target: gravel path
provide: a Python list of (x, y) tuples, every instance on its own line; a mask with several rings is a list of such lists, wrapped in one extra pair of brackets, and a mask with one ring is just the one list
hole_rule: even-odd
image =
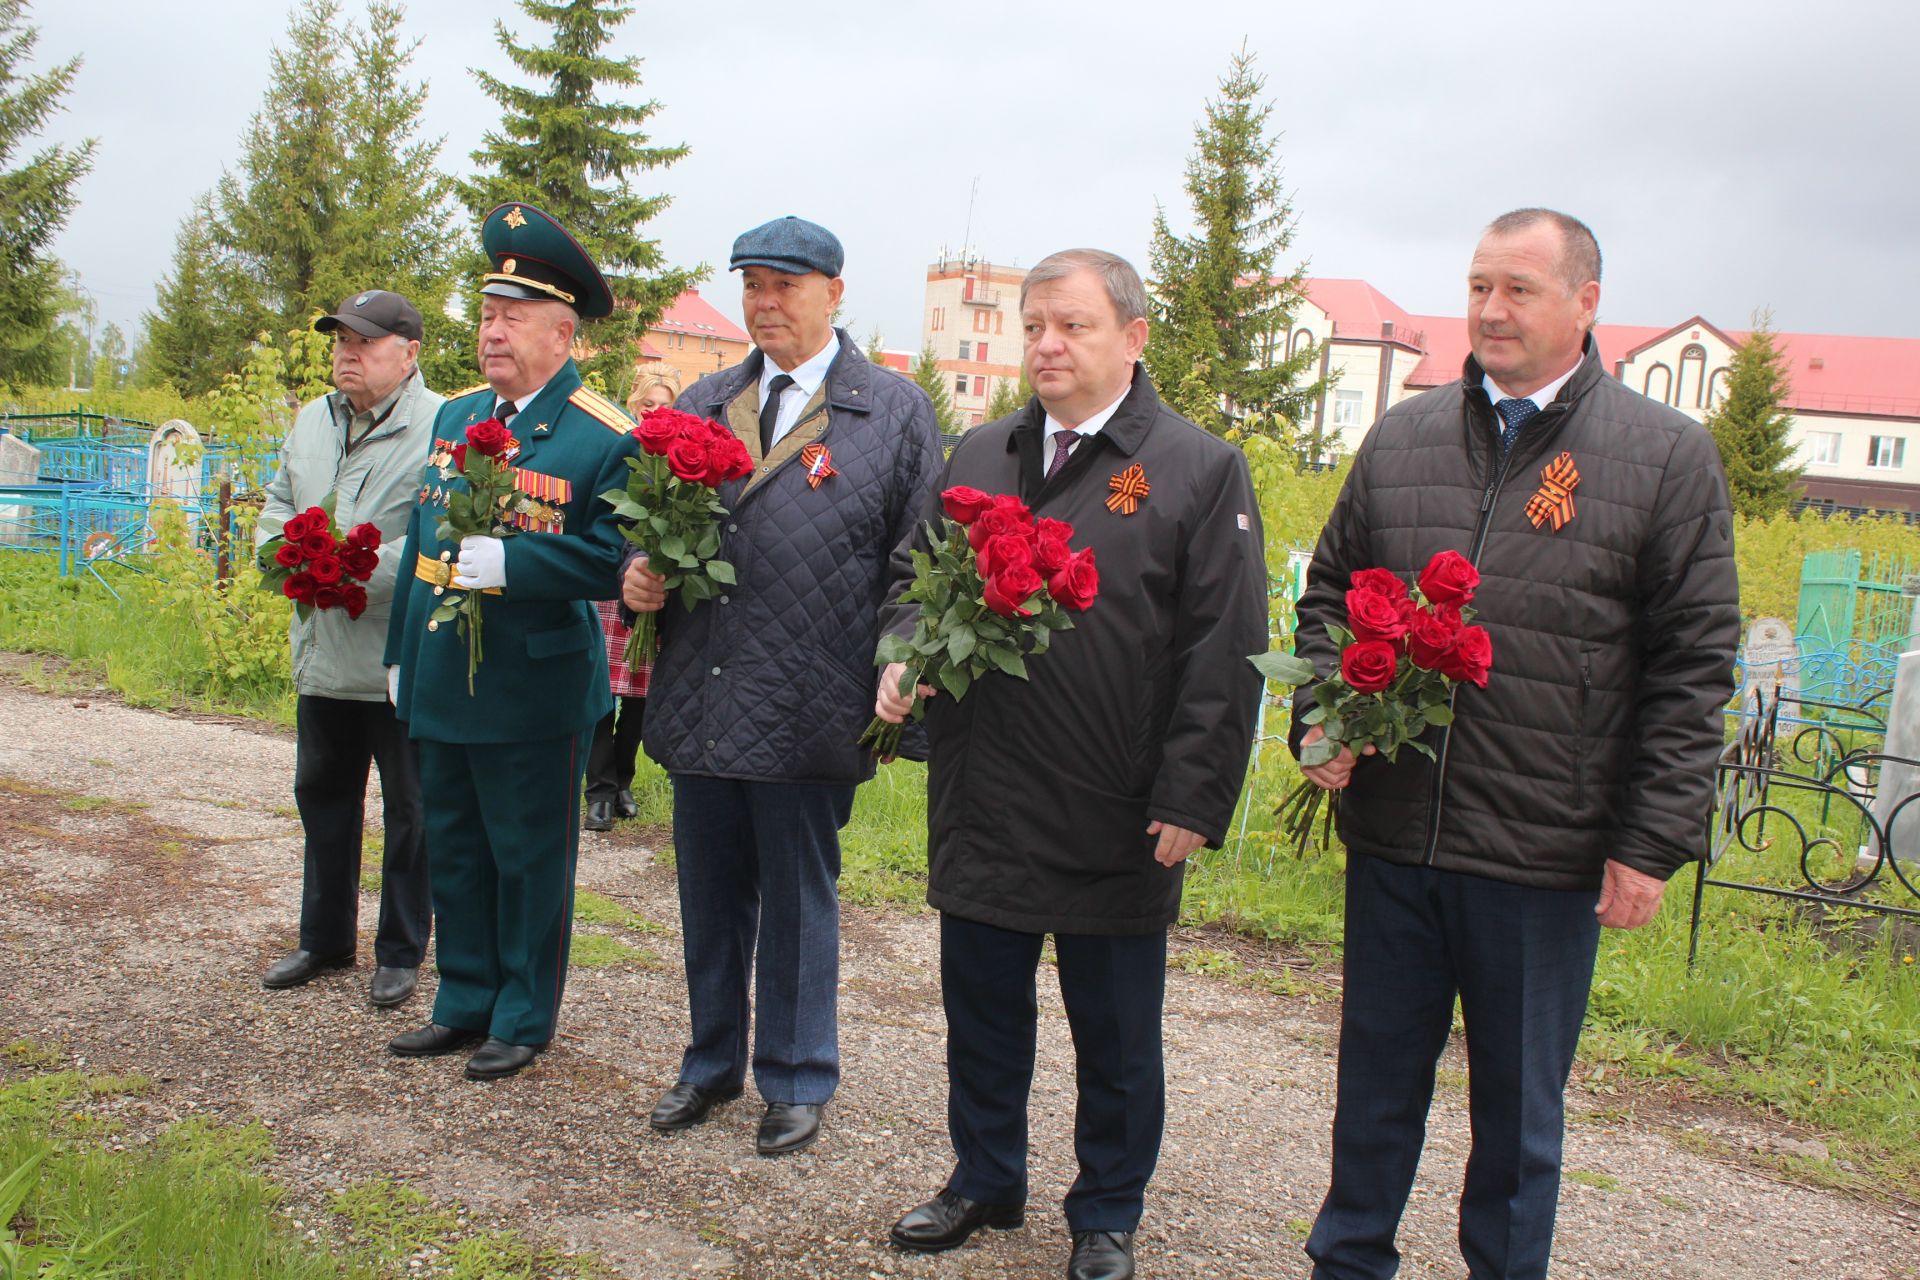
[[(386, 1173), (474, 1216), (598, 1255), (619, 1274), (639, 1278), (1045, 1277), (1062, 1274), (1067, 1241), (1057, 1202), (1071, 1179), (1072, 1055), (1058, 995), (1042, 975), (1041, 1057), (1032, 1104), (1034, 1198), (1025, 1230), (987, 1234), (946, 1256), (906, 1257), (883, 1243), (891, 1219), (939, 1186), (948, 1169), (934, 918), (902, 910), (846, 910), (842, 1002), (844, 1082), (819, 1145), (801, 1156), (767, 1162), (750, 1152), (758, 1108), (750, 1093), (700, 1130), (665, 1137), (648, 1131), (643, 1114), (674, 1074), (685, 1029), (673, 875), (650, 856), (664, 831), (586, 836), (579, 880), (661, 926), (650, 934), (594, 926), (656, 953), (656, 962), (574, 970), (556, 1047), (520, 1080), (485, 1087), (462, 1080), (456, 1059), (406, 1063), (383, 1052), (384, 1039), (424, 1018), (433, 983), (399, 1012), (374, 1011), (364, 1000), (366, 965), (285, 994), (260, 989), (259, 970), (293, 943), (299, 888), (299, 832), (291, 813), (292, 738), (235, 722), (134, 711), (106, 697), (46, 696), (0, 680), (0, 1042), (56, 1043), (89, 1071), (145, 1073), (159, 1083), (141, 1105), (150, 1125), (193, 1112), (264, 1119), (276, 1136), (272, 1175), (291, 1189), (296, 1217), (333, 1189)], [(1170, 1123), (1140, 1242), (1141, 1275), (1158, 1280), (1305, 1276), (1299, 1241), (1324, 1189), (1334, 1070), (1333, 1020), (1326, 1000), (1272, 994), (1222, 977), (1174, 971), (1167, 987)], [(1658, 1096), (1575, 1095), (1561, 1205), (1554, 1277), (1920, 1277), (1920, 1215), (1782, 1181), (1753, 1150), (1785, 1137), (1751, 1114), (1664, 1106)], [(1460, 1276), (1452, 1213), (1467, 1144), (1462, 1060), (1444, 1074), (1427, 1153), (1402, 1233), (1406, 1276)], [(1223, 948), (1221, 936), (1193, 934), (1176, 947)]]

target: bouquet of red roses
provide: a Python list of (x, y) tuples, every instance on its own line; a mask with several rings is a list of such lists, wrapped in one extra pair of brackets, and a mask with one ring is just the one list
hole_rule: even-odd
[[(718, 558), (720, 544), (719, 521), (729, 514), (716, 491), (721, 484), (752, 473), (752, 456), (729, 428), (715, 421), (665, 406), (647, 411), (634, 431), (643, 453), (627, 461), (631, 472), (626, 488), (600, 494), (626, 522), (622, 536), (646, 553), (650, 570), (665, 577), (667, 592), (677, 592), (686, 609), (719, 594), (718, 588), (737, 582), (731, 563)], [(629, 668), (652, 662), (656, 653), (657, 615), (645, 612), (636, 618), (625, 654)]]
[[(535, 500), (517, 489), (512, 461), (519, 454), (519, 443), (500, 420), (492, 418), (468, 426), (465, 441), (453, 445), (442, 463), (435, 457), (442, 479), (463, 478), (467, 489), (447, 492), (447, 515), (437, 523), (436, 536), (441, 542), (457, 543), (466, 536), (507, 537), (520, 531), (511, 518), (516, 510), (524, 511), (535, 505)], [(470, 697), (474, 692), (474, 675), (484, 655), (480, 591), (461, 589), (459, 594), (448, 595), (429, 617), (435, 623), (454, 621), (459, 632), (467, 637), (469, 652), (468, 680)]]
[(261, 588), (287, 596), (303, 621), (316, 609), (345, 608), (349, 619), (357, 619), (368, 605), (364, 585), (377, 567), (381, 534), (374, 524), (362, 523), (343, 535), (333, 523), (336, 495), (330, 494), (319, 504), (286, 520), (281, 533), (263, 543), (256, 555), (262, 573)]
[[(922, 682), (939, 688), (959, 700), (977, 678), (993, 670), (1026, 680), (1025, 657), (1046, 651), (1053, 631), (1073, 628), (1067, 612), (1088, 610), (1098, 593), (1098, 575), (1093, 548), (1071, 549), (1072, 525), (1056, 519), (1036, 518), (1018, 498), (958, 485), (940, 495), (950, 525), (944, 540), (929, 526), (932, 553), (912, 551), (915, 578), (899, 602), (920, 605), (912, 639), (888, 634), (879, 643), (875, 664), (905, 663), (899, 693), (910, 696)], [(875, 717), (859, 740), (883, 760), (895, 755), (903, 726)], [(912, 714), (918, 720), (923, 710), (916, 698)]]
[[(1404, 746), (1433, 758), (1433, 749), (1419, 739), (1429, 726), (1451, 724), (1454, 684), (1465, 681), (1485, 688), (1492, 661), (1491, 640), (1484, 628), (1470, 624), (1475, 614), (1469, 604), (1480, 582), (1476, 568), (1456, 551), (1437, 553), (1419, 575), (1415, 593), (1391, 571), (1370, 568), (1352, 573), (1346, 598), (1347, 626), (1328, 625), (1329, 636), (1340, 646), (1340, 672), (1313, 685), (1314, 705), (1301, 715), (1302, 724), (1320, 726), (1324, 737), (1301, 748), (1300, 763), (1309, 768), (1330, 762), (1346, 747), (1358, 756), (1368, 744), (1392, 762)], [(1325, 792), (1308, 780), (1292, 790), (1275, 809), (1283, 836), (1299, 838), (1302, 849)], [(1295, 688), (1315, 679), (1312, 663), (1293, 655), (1266, 652), (1250, 659), (1264, 676)]]

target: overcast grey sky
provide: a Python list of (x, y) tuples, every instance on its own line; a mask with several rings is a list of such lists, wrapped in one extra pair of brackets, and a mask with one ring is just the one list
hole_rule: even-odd
[[(918, 348), (925, 265), (967, 237), (969, 195), (979, 178), (969, 243), (990, 260), (1027, 266), (1054, 249), (1085, 243), (1125, 253), (1143, 269), (1156, 200), (1186, 225), (1183, 170), (1203, 107), (1244, 36), (1265, 72), (1299, 224), (1293, 251), (1316, 275), (1362, 277), (1414, 313), (1461, 314), (1465, 263), (1478, 228), (1507, 207), (1546, 203), (1588, 219), (1607, 254), (1601, 318), (1616, 323), (1676, 324), (1696, 314), (1737, 329), (1762, 305), (1783, 330), (1920, 337), (1913, 302), (1920, 274), (1920, 119), (1912, 101), (1920, 7), (1911, 0), (1762, 0), (1585, 5), (1487, 1), (1380, 7), (1330, 3), (1005, 3), (854, 5), (637, 2), (614, 51), (643, 57), (655, 140), (692, 146), (687, 160), (639, 179), (638, 189), (670, 191), (675, 204), (650, 226), (674, 262), (714, 266), (706, 294), (737, 320), (737, 296), (723, 269), (733, 235), (765, 218), (793, 212), (831, 226), (847, 245), (847, 318), (862, 339), (877, 328), (892, 347)], [(234, 162), (291, 7), (257, 0), (37, 0), (38, 67), (77, 53), (86, 61), (54, 138), (98, 137), (97, 163), (57, 249), (131, 341), (191, 201)], [(459, 173), (496, 113), (466, 68), (512, 71), (492, 40), (496, 17), (525, 39), (544, 31), (508, 0), (412, 0), (407, 29), (423, 40), (412, 70), (431, 85), (424, 132), (445, 138), (441, 166)]]

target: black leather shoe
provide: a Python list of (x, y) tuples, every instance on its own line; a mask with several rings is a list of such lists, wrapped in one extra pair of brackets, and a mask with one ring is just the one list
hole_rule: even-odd
[(630, 789), (623, 789), (618, 791), (614, 804), (614, 811), (617, 817), (624, 819), (633, 819), (639, 815), (639, 807)]
[(968, 1199), (944, 1187), (934, 1198), (903, 1216), (890, 1230), (890, 1238), (895, 1245), (904, 1249), (927, 1252), (946, 1250), (959, 1246), (981, 1227), (1009, 1230), (1024, 1226), (1024, 1205), (983, 1203)]
[(513, 1076), (531, 1064), (546, 1046), (514, 1044), (489, 1036), (467, 1063), (465, 1074), (469, 1080), (494, 1080)]
[(660, 1098), (649, 1116), (649, 1126), (658, 1131), (676, 1131), (692, 1127), (705, 1121), (715, 1107), (740, 1096), (743, 1091), (741, 1085), (723, 1089), (708, 1089), (682, 1080), (673, 1086)]
[(756, 1135), (755, 1148), (758, 1155), (768, 1157), (792, 1154), (810, 1147), (819, 1135), (822, 1106), (817, 1104), (769, 1103)]
[(376, 966), (369, 988), (369, 999), (375, 1007), (390, 1008), (401, 1004), (413, 994), (417, 985), (417, 969), (410, 967)]
[(388, 1044), (389, 1052), (402, 1057), (435, 1057), (457, 1052), (485, 1038), (484, 1032), (430, 1023), (423, 1027), (393, 1038)]
[(296, 950), (274, 964), (263, 974), (261, 981), (264, 988), (276, 990), (297, 987), (305, 984), (324, 971), (352, 967), (356, 957), (351, 953), (339, 956), (323, 957), (305, 950)]
[(1130, 1280), (1135, 1274), (1133, 1254), (1134, 1232), (1076, 1231), (1073, 1235), (1072, 1252), (1067, 1273), (1068, 1280)]
[(612, 803), (605, 801), (589, 801), (586, 807), (586, 818), (582, 827), (587, 831), (606, 832), (612, 830), (613, 820)]

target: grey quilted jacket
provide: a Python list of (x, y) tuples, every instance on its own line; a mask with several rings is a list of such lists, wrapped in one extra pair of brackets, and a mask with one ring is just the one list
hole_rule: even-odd
[[(794, 448), (784, 438), (770, 456), (771, 471), (723, 486), (721, 496), (730, 511), (720, 553), (737, 570), (738, 586), (688, 612), (673, 599), (660, 614), (661, 647), (650, 687), (643, 743), (649, 755), (670, 771), (751, 780), (856, 783), (873, 776), (872, 757), (855, 743), (872, 716), (878, 673), (874, 661), (890, 551), (910, 533), (943, 464), (930, 400), (913, 382), (872, 364), (845, 331), (835, 331), (841, 347), (821, 391), (824, 426), (814, 439), (826, 448), (834, 472), (814, 487)], [(705, 377), (681, 395), (676, 407), (744, 429), (756, 416), (763, 355), (756, 349), (740, 366)], [(819, 422), (811, 406), (796, 434)]]
[[(1595, 889), (1609, 858), (1663, 879), (1703, 853), (1738, 630), (1738, 595), (1727, 484), (1714, 442), (1706, 429), (1607, 376), (1590, 339), (1586, 359), (1553, 403), (1530, 422), (1502, 467), (1495, 416), (1473, 359), (1462, 379), (1394, 406), (1365, 439), (1317, 547), (1298, 613), (1297, 651), (1327, 675), (1339, 661), (1324, 627), (1344, 618), (1344, 595), (1354, 570), (1378, 566), (1410, 579), (1436, 551), (1454, 549), (1476, 562), (1482, 583), (1474, 604), (1493, 641), (1493, 665), (1486, 689), (1459, 686), (1451, 731), (1430, 730), (1439, 764), (1406, 750), (1395, 763), (1363, 757), (1340, 804), (1340, 834), (1352, 852), (1551, 889)], [(1530, 520), (1527, 509), (1547, 467), (1564, 452), (1578, 470), (1573, 519), (1560, 528)]]

